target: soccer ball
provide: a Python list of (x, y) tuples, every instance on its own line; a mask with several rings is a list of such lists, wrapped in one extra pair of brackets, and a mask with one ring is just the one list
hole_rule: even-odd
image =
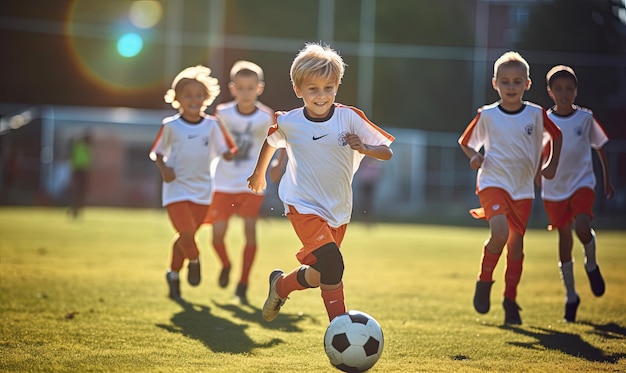
[(345, 372), (362, 372), (371, 368), (378, 360), (382, 354), (384, 341), (382, 329), (377, 321), (371, 316), (363, 312), (354, 310), (351, 310), (334, 318), (329, 325), (324, 336), (325, 351), (332, 365)]

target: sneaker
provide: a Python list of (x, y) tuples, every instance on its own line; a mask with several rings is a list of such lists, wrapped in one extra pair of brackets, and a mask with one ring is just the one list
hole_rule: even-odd
[(591, 287), (593, 294), (597, 297), (602, 296), (605, 291), (605, 283), (602, 276), (600, 272), (599, 266), (598, 265), (594, 271), (588, 272), (586, 271)]
[(269, 282), (270, 284), (268, 296), (263, 306), (262, 313), (263, 317), (266, 321), (270, 321), (274, 320), (277, 316), (283, 304), (285, 303), (286, 299), (281, 298), (278, 294), (276, 287), (277, 282), (282, 276), (284, 272), (281, 270), (274, 270), (269, 277)]
[(237, 286), (235, 293), (235, 297), (239, 300), (240, 304), (246, 305), (250, 305), (249, 304), (246, 293), (247, 293), (247, 289), (248, 285), (247, 284), (239, 283)]
[(495, 281), (477, 281), (475, 291), (474, 298), (473, 302), (475, 310), (479, 313), (484, 314), (488, 312), (490, 308), (490, 296), (491, 288), (494, 282)]
[(198, 261), (196, 262), (189, 262), (188, 267), (188, 280), (189, 284), (193, 286), (197, 286), (200, 283), (201, 279), (200, 262)]
[(519, 311), (521, 310), (521, 307), (514, 301), (505, 298), (503, 302), (503, 306), (505, 313), (505, 324), (512, 325), (521, 325), (522, 323)]
[(172, 279), (170, 275), (172, 274), (168, 271), (166, 274), (166, 280), (168, 284), (169, 290), (169, 298), (174, 300), (181, 299), (180, 287), (180, 283), (179, 279)]
[(223, 267), (221, 271), (219, 276), (218, 283), (221, 288), (226, 288), (229, 282), (229, 275), (231, 267)]
[(565, 309), (564, 320), (567, 322), (575, 322), (577, 309), (580, 303), (580, 297), (577, 297), (576, 301), (572, 303), (566, 303), (565, 305)]

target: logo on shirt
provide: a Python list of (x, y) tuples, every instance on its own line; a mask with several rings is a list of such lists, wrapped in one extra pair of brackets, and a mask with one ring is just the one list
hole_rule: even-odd
[(576, 135), (580, 137), (581, 135), (582, 137), (582, 127), (578, 126), (580, 127), (576, 127), (575, 130)]
[(188, 137), (188, 139), (193, 139), (198, 137), (200, 135), (194, 134), (190, 134), (186, 137)]
[(530, 136), (531, 135), (532, 135), (534, 127), (532, 124), (529, 124), (525, 126), (525, 133)]
[(492, 206), (492, 210), (494, 211), (498, 211), (500, 209), (500, 205), (498, 204), (496, 204)]
[(311, 138), (315, 141), (325, 137), (329, 135), (330, 134), (323, 134), (325, 135), (317, 136), (319, 137), (314, 136)]
[(338, 136), (338, 142), (340, 146), (345, 146), (347, 145), (346, 136), (349, 135), (349, 132), (343, 131), (345, 132), (341, 132)]

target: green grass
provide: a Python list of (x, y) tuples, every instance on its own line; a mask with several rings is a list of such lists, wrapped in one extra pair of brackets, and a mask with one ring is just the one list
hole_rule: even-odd
[[(267, 292), (267, 276), (274, 267), (290, 270), (298, 265), (294, 255), (300, 245), (286, 218), (259, 221), (259, 249), (249, 288), (250, 307), (233, 304), (232, 296), (238, 275), (242, 244), (242, 221), (232, 221), (228, 237), (234, 267), (231, 276), (231, 284), (226, 290), (217, 287), (218, 262), (209, 245), (210, 229), (205, 226), (198, 236), (203, 266), (203, 280), (199, 288), (181, 284), (186, 304), (173, 302), (166, 297), (165, 271), (168, 265), (173, 231), (164, 211), (88, 208), (83, 218), (72, 222), (62, 209), (24, 208), (0, 208), (0, 371), (7, 372), (310, 372), (333, 371), (323, 351), (322, 338), (328, 322), (318, 289), (293, 293), (274, 322), (263, 322), (259, 311)], [(478, 315), (471, 304), (482, 242), (488, 237), (488, 229), (402, 224), (379, 224), (369, 227), (355, 222), (349, 226), (342, 249), (347, 267), (344, 276), (347, 307), (372, 314), (380, 323), (385, 333), (385, 347), (381, 360), (373, 367), (372, 372), (407, 372), (484, 371), (519, 372), (626, 371), (626, 256), (624, 231), (598, 231), (598, 255), (607, 284), (607, 293), (599, 299), (592, 296), (583, 268), (580, 244), (575, 245), (575, 276), (582, 301), (575, 324), (561, 323), (564, 296), (557, 268), (557, 233), (530, 229), (526, 237), (526, 261), (518, 297), (524, 323), (521, 327), (504, 327), (501, 304), (503, 260), (498, 264), (490, 314)]]

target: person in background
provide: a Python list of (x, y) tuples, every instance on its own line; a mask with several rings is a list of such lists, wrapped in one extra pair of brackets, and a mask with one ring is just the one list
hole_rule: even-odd
[(215, 190), (207, 220), (213, 227), (212, 245), (222, 265), (218, 280), (219, 287), (228, 287), (232, 264), (227, 251), (225, 238), (231, 216), (238, 215), (243, 219), (245, 240), (242, 257), (241, 273), (235, 292), (235, 297), (243, 304), (248, 304), (247, 293), (250, 273), (258, 247), (256, 229), (260, 208), (264, 198), (263, 194), (252, 193), (247, 187), (247, 178), (253, 171), (258, 153), (267, 133), (273, 122), (274, 111), (257, 100), (265, 88), (263, 70), (256, 64), (249, 61), (238, 61), (231, 67), (230, 76), (229, 91), (234, 100), (216, 106), (215, 115), (234, 138), (238, 148), (238, 154), (231, 160), (222, 159), (218, 162), (215, 177)]
[(176, 233), (172, 247), (170, 266), (166, 274), (170, 299), (181, 299), (179, 273), (186, 259), (188, 263), (188, 283), (196, 287), (201, 281), (201, 273), (198, 248), (195, 240), (196, 233), (206, 218), (212, 198), (213, 190), (213, 174), (211, 170), (218, 158), (233, 159), (237, 151), (237, 147), (227, 131), (215, 117), (205, 114), (205, 110), (214, 100), (219, 93), (218, 80), (210, 76), (211, 70), (207, 67), (200, 65), (184, 69), (174, 79), (171, 87), (165, 95), (165, 101), (179, 112), (175, 115), (165, 118), (150, 151), (150, 156), (159, 170), (163, 180), (162, 200)]
[(591, 227), (592, 211), (594, 203), (596, 179), (594, 175), (591, 149), (595, 149), (602, 167), (605, 198), (611, 199), (615, 193), (608, 174), (608, 161), (604, 147), (609, 140), (602, 126), (595, 118), (592, 112), (574, 104), (578, 90), (578, 80), (573, 69), (569, 66), (559, 65), (553, 67), (546, 75), (548, 93), (555, 105), (548, 112), (548, 116), (563, 132), (563, 144), (560, 163), (553, 179), (542, 177), (542, 196), (545, 210), (550, 222), (550, 229), (557, 229), (558, 236), (559, 269), (566, 296), (565, 302), (564, 321), (574, 322), (580, 301), (574, 282), (574, 260), (572, 254), (573, 244), (572, 225), (583, 247), (585, 271), (589, 280), (593, 294), (598, 297), (605, 293), (605, 283), (596, 259), (596, 233)]
[(70, 204), (69, 211), (71, 216), (75, 219), (78, 217), (85, 205), (89, 187), (90, 172), (92, 164), (92, 148), (91, 150), (92, 137), (90, 131), (85, 131), (82, 135), (74, 139), (71, 144), (71, 151), (70, 158), (72, 170), (70, 184)]
[[(493, 272), (506, 245), (507, 250), (503, 307), (505, 314), (505, 324), (521, 324), (520, 308), (516, 301), (518, 284), (521, 278), (524, 258), (523, 241), (535, 193), (535, 175), (541, 166), (541, 175), (549, 179), (554, 177), (559, 161), (562, 138), (559, 128), (548, 118), (545, 110), (537, 105), (523, 100), (523, 94), (531, 87), (530, 68), (526, 60), (518, 52), (507, 52), (495, 61), (492, 85), (500, 97), (500, 101), (482, 107), (457, 142), (470, 160), (470, 168), (477, 170), (476, 189), (482, 208), (469, 210), (473, 217), (488, 220), (491, 235), (483, 245), (479, 272), (474, 295), (474, 309), (480, 313), (487, 313), (490, 308), (490, 294), (493, 283)], [(550, 137), (551, 153), (547, 162), (541, 165), (542, 143), (544, 134)], [(484, 154), (479, 153), (482, 147)]]

